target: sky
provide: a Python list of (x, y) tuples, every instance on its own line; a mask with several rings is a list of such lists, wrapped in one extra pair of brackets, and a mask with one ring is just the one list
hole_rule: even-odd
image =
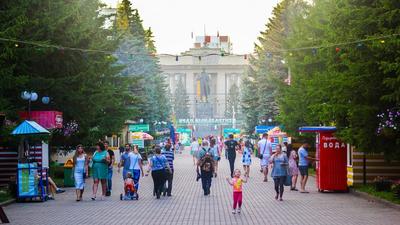
[[(271, 15), (273, 7), (277, 4), (278, 0), (178, 0), (131, 0), (133, 8), (137, 8), (141, 16), (145, 28), (150, 27), (154, 33), (157, 50), (158, 53), (178, 54), (187, 50), (193, 46), (194, 41), (191, 37), (192, 31), (194, 36), (203, 35), (205, 30), (207, 35), (216, 36), (218, 31), (220, 35), (226, 35), (230, 36), (233, 47), (233, 53), (239, 54), (252, 53), (254, 49), (254, 45), (260, 32), (264, 30), (267, 20)], [(116, 6), (118, 0), (101, 0), (105, 3), (112, 7)]]

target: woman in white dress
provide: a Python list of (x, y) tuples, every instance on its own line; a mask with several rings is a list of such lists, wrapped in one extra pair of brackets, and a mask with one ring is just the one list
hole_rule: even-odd
[(88, 175), (88, 158), (84, 151), (83, 147), (82, 145), (78, 145), (76, 149), (75, 154), (73, 158), (73, 175), (75, 183), (76, 195), (76, 201), (81, 201), (84, 190), (85, 183), (85, 179)]

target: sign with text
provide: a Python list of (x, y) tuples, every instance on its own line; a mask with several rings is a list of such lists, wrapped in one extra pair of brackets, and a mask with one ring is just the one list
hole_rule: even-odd
[(237, 121), (236, 119), (226, 118), (206, 118), (202, 119), (196, 118), (192, 118), (188, 119), (178, 119), (177, 123), (179, 124), (206, 125), (232, 125), (233, 123), (237, 123)]
[(130, 124), (129, 127), (129, 131), (132, 132), (145, 132), (150, 130), (149, 124)]
[(144, 140), (142, 139), (132, 139), (132, 144), (134, 145), (138, 145), (139, 148), (144, 148)]
[(229, 134), (235, 134), (233, 135), (237, 134), (240, 134), (241, 130), (240, 132), (240, 129), (234, 128), (224, 128), (223, 132), (223, 136), (226, 138), (227, 138)]

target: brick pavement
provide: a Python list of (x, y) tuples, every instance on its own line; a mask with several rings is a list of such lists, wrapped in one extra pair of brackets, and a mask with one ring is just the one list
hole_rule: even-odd
[[(397, 209), (388, 208), (378, 203), (372, 203), (349, 194), (333, 193), (318, 193), (315, 188), (314, 179), (310, 179), (308, 187), (310, 194), (304, 194), (288, 191), (284, 192), (284, 202), (279, 202), (274, 199), (273, 182), (266, 183), (262, 182), (258, 159), (253, 159), (249, 182), (244, 185), (243, 201), (244, 201), (242, 214), (231, 215), (232, 194), (231, 189), (225, 179), (229, 173), (227, 160), (221, 159), (219, 176), (213, 182), (210, 196), (203, 196), (201, 188), (201, 182), (196, 182), (194, 169), (191, 158), (187, 153), (176, 156), (175, 167), (176, 167), (172, 197), (162, 197), (159, 201), (152, 196), (152, 182), (151, 177), (141, 178), (140, 197), (139, 201), (119, 201), (119, 194), (122, 189), (121, 177), (114, 171), (114, 190), (112, 196), (103, 201), (90, 201), (90, 181), (83, 202), (75, 202), (74, 189), (67, 189), (66, 193), (58, 194), (56, 200), (43, 203), (23, 203), (13, 204), (4, 208), (12, 224), (49, 224), (53, 225), (76, 224), (86, 225), (90, 224), (107, 225), (120, 224), (156, 225), (160, 224), (171, 225), (190, 225), (257, 224), (305, 224), (309, 225), (316, 224), (333, 225), (340, 224), (387, 225), (400, 225), (400, 213)], [(240, 166), (239, 159), (236, 165)]]

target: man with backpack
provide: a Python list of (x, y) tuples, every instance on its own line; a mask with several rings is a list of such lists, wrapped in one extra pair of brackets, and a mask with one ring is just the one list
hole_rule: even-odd
[(214, 172), (214, 161), (213, 156), (211, 151), (209, 151), (207, 140), (202, 142), (202, 147), (200, 151), (199, 158), (200, 158), (197, 163), (197, 173), (201, 175), (200, 176), (202, 181), (202, 186), (204, 193), (205, 197), (206, 196), (210, 194), (211, 183)]

